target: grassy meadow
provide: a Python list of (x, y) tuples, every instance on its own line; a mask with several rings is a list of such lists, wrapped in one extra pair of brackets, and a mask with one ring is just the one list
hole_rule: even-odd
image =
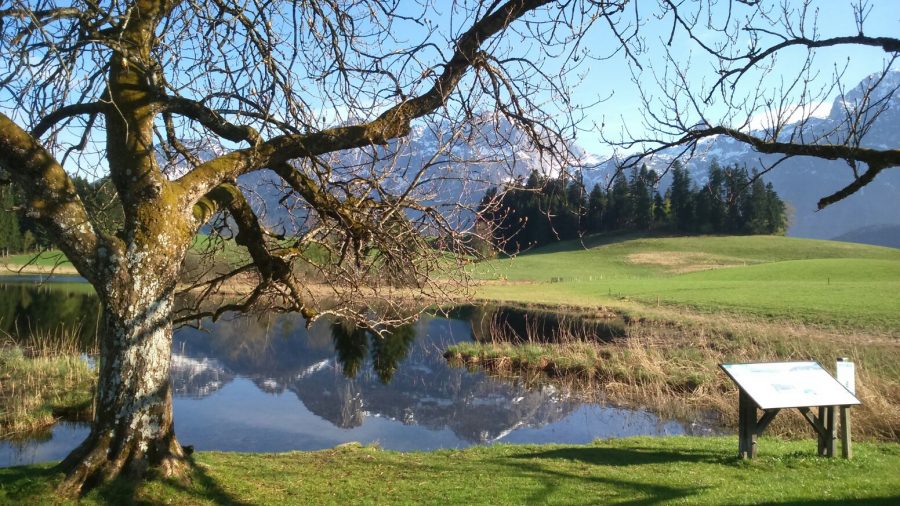
[(896, 335), (900, 330), (900, 249), (837, 242), (769, 236), (648, 237), (619, 236), (611, 238), (589, 238), (583, 242), (560, 243), (516, 256), (477, 264), (472, 269), (477, 297), (498, 301), (586, 307), (603, 306), (646, 312), (657, 306), (681, 307), (705, 313), (726, 313), (824, 326), (881, 331)]
[[(814, 440), (788, 441), (766, 438), (759, 441), (759, 457), (750, 462), (737, 459), (736, 437), (667, 437), (606, 440), (584, 445), (498, 445), (457, 450), (405, 453), (348, 445), (330, 450), (276, 454), (201, 452), (194, 456), (196, 466), (190, 483), (159, 480), (138, 484), (120, 481), (91, 491), (79, 504), (482, 504), (647, 504), (670, 503), (701, 504), (896, 504), (900, 487), (900, 446), (891, 443), (856, 444), (854, 460), (817, 458)], [(0, 504), (31, 504), (60, 503), (52, 488), (62, 476), (46, 465), (0, 469)]]
[[(626, 323), (620, 336), (608, 341), (576, 326), (550, 342), (537, 334), (512, 337), (493, 327), (475, 342), (458, 343), (447, 350), (448, 359), (500, 375), (523, 376), (532, 380), (574, 384), (589, 395), (619, 403), (648, 407), (665, 414), (688, 419), (700, 413), (715, 413), (726, 426), (737, 427), (736, 388), (718, 368), (720, 363), (795, 360), (814, 360), (831, 370), (836, 357), (850, 357), (857, 365), (857, 392), (863, 404), (854, 410), (854, 435), (896, 442), (900, 434), (900, 249), (836, 242), (768, 236), (651, 237), (630, 235), (591, 237), (582, 242), (560, 243), (510, 258), (497, 259), (472, 266), (476, 296), (499, 304), (516, 304), (532, 312), (564, 310), (572, 314), (572, 321), (624, 317)], [(800, 416), (789, 412), (777, 418), (768, 432), (799, 438), (810, 431)]]

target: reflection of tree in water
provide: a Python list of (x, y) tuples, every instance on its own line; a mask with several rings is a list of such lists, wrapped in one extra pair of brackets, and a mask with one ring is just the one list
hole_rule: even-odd
[[(542, 425), (564, 417), (574, 406), (552, 391), (535, 391), (448, 366), (440, 353), (446, 344), (434, 337), (455, 324), (466, 339), (470, 336), (470, 324), (449, 320), (425, 318), (415, 325), (401, 327), (381, 336), (339, 321), (317, 321), (307, 329), (304, 320), (296, 315), (270, 315), (259, 319), (245, 318), (204, 323), (204, 329), (183, 328), (176, 332), (173, 347), (172, 381), (175, 395), (199, 398), (213, 393), (239, 376), (249, 377), (263, 392), (293, 392), (310, 411), (342, 428), (359, 427), (369, 413), (437, 430), (447, 428), (468, 441), (490, 441), (514, 427)], [(100, 308), (97, 298), (80, 284), (55, 283), (43, 286), (14, 283), (0, 285), (0, 329), (10, 334), (18, 333), (25, 342), (30, 334), (53, 332), (60, 329), (79, 330), (86, 346), (93, 334)]]
[[(324, 385), (319, 395), (310, 392), (300, 391), (299, 383), (306, 388), (310, 382), (317, 382), (310, 377), (296, 378), (291, 388), (310, 410), (342, 428), (360, 427), (365, 417), (365, 396), (363, 391), (371, 381), (370, 370), (375, 374), (381, 384), (386, 385), (390, 383), (401, 362), (406, 358), (416, 337), (414, 328), (409, 324), (391, 329), (384, 329), (378, 334), (345, 321), (336, 321), (330, 326), (336, 353), (334, 372), (317, 376), (316, 380), (323, 379), (334, 386)], [(343, 378), (337, 376), (343, 372)]]
[[(203, 332), (185, 328), (176, 335), (175, 353), (187, 355), (194, 363), (216, 364), (222, 369), (218, 378), (237, 375), (248, 377), (262, 390), (268, 392), (292, 391), (308, 410), (339, 427), (350, 428), (360, 426), (368, 413), (435, 430), (450, 429), (465, 441), (491, 441), (517, 427), (540, 426), (560, 419), (577, 406), (553, 390), (529, 390), (523, 386), (448, 366), (442, 355), (449, 328), (455, 326), (457, 334), (453, 339), (469, 338), (469, 324), (450, 320), (425, 318), (414, 326), (404, 326), (382, 336), (342, 322), (316, 322), (307, 330), (301, 318), (285, 315), (259, 320), (245, 319), (211, 325)], [(175, 392), (184, 392), (176, 378)], [(193, 395), (200, 395), (199, 385), (194, 385)]]
[(58, 335), (76, 335), (83, 350), (94, 348), (97, 328), (101, 309), (98, 299), (85, 283), (56, 283), (40, 285), (29, 283), (0, 283), (0, 331), (15, 338), (19, 342), (26, 345), (37, 336)]
[(407, 356), (411, 345), (416, 337), (413, 325), (404, 325), (384, 331), (381, 335), (377, 335), (369, 330), (355, 326), (352, 322), (344, 321), (335, 321), (331, 327), (338, 362), (347, 378), (354, 378), (359, 374), (360, 368), (368, 356), (373, 369), (377, 374), (382, 383), (389, 383), (395, 372), (399, 363)]

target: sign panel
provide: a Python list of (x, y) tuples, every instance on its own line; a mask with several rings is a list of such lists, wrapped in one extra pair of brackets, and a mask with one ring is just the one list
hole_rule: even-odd
[(855, 367), (853, 362), (845, 361), (838, 361), (836, 364), (836, 379), (849, 391), (855, 395)]
[(721, 364), (722, 369), (752, 398), (761, 409), (808, 407), (823, 406), (843, 406), (860, 404), (859, 400), (816, 362), (782, 362), (776, 363)]

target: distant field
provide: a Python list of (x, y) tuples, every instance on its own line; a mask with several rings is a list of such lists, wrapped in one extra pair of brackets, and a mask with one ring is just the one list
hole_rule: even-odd
[(900, 249), (836, 242), (770, 236), (639, 238), (625, 236), (606, 242), (562, 243), (511, 258), (482, 263), (472, 270), (474, 278), (489, 282), (477, 288), (477, 296), (495, 300), (585, 306), (622, 304), (633, 300), (643, 304), (682, 305), (706, 312), (726, 311), (758, 316), (846, 327), (900, 330)]
[[(48, 272), (53, 268), (57, 274), (77, 274), (73, 266), (61, 251), (53, 249), (39, 253), (28, 253), (11, 255), (0, 258), (0, 266), (5, 266), (6, 270), (0, 268), (0, 275), (12, 275), (17, 274), (16, 270), (20, 269), (25, 273)], [(237, 265), (248, 260), (248, 256), (245, 250), (230, 239), (212, 238), (206, 235), (198, 235), (193, 238), (190, 252), (197, 256), (210, 254), (230, 265)]]
[[(900, 333), (900, 249), (840, 242), (765, 236), (644, 237), (630, 236), (593, 237), (581, 242), (560, 243), (509, 258), (479, 263), (471, 269), (472, 276), (483, 284), (475, 290), (478, 297), (501, 301), (589, 306), (598, 305), (628, 307), (633, 304), (689, 307), (704, 312), (732, 312), (759, 317), (782, 319), (852, 328), (871, 328)], [(213, 240), (199, 235), (191, 248), (196, 253), (215, 251), (216, 257), (233, 266), (247, 260), (246, 253), (232, 241)], [(72, 268), (59, 252), (51, 251), (41, 255), (33, 264), (46, 269), (62, 261), (62, 267)], [(34, 255), (14, 255), (3, 259), (8, 268), (27, 264)]]
[(71, 265), (66, 257), (58, 250), (49, 250), (39, 253), (41, 254), (32, 253), (16, 254), (3, 257), (0, 257), (0, 262), (10, 265), (24, 265), (29, 264), (44, 267), (53, 267), (57, 265), (71, 267)]
[[(189, 254), (196, 257), (209, 255), (232, 266), (236, 266), (248, 262), (250, 257), (245, 248), (239, 245), (232, 239), (224, 239), (203, 234), (199, 234), (193, 238)], [(38, 254), (32, 253), (11, 255), (4, 257), (0, 257), (0, 264), (5, 264), (11, 268), (29, 265), (45, 268), (51, 268), (59, 264), (59, 268), (73, 270), (74, 268), (62, 252), (58, 250), (49, 250)], [(312, 247), (303, 250), (306, 257), (316, 261), (322, 261), (325, 254), (320, 248)]]

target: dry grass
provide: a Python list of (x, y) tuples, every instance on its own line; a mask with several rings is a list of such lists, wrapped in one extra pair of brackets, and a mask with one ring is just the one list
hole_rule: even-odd
[[(562, 332), (549, 340), (534, 331), (525, 337), (511, 335), (499, 324), (482, 335), (479, 343), (463, 343), (450, 348), (446, 356), (452, 361), (480, 367), (499, 375), (518, 374), (531, 381), (560, 383), (587, 398), (640, 407), (648, 407), (663, 415), (684, 419), (713, 416), (726, 426), (737, 427), (737, 389), (719, 368), (718, 364), (765, 361), (814, 360), (831, 370), (837, 357), (849, 357), (857, 364), (857, 394), (863, 404), (853, 410), (855, 436), (896, 441), (900, 433), (900, 341), (887, 335), (861, 335), (798, 326), (702, 315), (694, 320), (683, 315), (679, 322), (629, 320), (623, 336), (609, 341), (599, 339), (576, 324), (561, 326)], [(799, 413), (783, 411), (766, 432), (791, 437), (810, 437), (811, 430)]]
[(27, 347), (18, 346), (8, 339), (0, 348), (0, 439), (19, 439), (33, 436), (49, 429), (59, 418), (74, 419), (90, 419), (92, 412), (92, 399), (96, 384), (96, 373), (82, 357), (76, 332), (59, 332), (32, 336)]
[(723, 256), (697, 252), (657, 251), (627, 254), (626, 263), (661, 267), (668, 273), (677, 274), (742, 265), (747, 263), (743, 260)]

